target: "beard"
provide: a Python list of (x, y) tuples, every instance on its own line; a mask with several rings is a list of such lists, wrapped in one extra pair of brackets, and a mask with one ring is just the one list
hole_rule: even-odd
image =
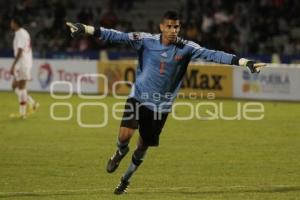
[(177, 38), (177, 35), (170, 35), (167, 37), (169, 41), (173, 43), (176, 42)]

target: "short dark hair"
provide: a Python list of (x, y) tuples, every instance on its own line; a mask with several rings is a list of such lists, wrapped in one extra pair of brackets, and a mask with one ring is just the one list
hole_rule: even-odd
[(14, 16), (16, 17), (12, 17), (11, 20), (11, 21), (15, 21), (13, 22), (15, 23), (20, 27), (24, 26), (23, 25), (23, 23), (20, 17)]
[(175, 11), (166, 11), (163, 16), (162, 19), (162, 21), (166, 19), (167, 20), (179, 20), (179, 17), (177, 12)]

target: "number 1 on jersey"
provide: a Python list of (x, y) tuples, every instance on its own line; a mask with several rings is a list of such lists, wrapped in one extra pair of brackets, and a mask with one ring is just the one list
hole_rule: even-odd
[(165, 62), (163, 61), (161, 61), (160, 64), (160, 74), (163, 74), (165, 66)]

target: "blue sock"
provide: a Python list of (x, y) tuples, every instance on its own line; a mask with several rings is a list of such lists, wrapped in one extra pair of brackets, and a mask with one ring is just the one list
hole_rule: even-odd
[(129, 148), (128, 146), (129, 142), (128, 141), (124, 142), (120, 142), (119, 138), (117, 141), (117, 146), (118, 150), (121, 155), (128, 152)]
[(143, 159), (146, 153), (146, 151), (136, 150), (135, 151), (132, 157), (132, 161), (129, 166), (126, 172), (124, 173), (123, 178), (124, 180), (129, 181), (129, 180), (134, 173), (143, 161)]

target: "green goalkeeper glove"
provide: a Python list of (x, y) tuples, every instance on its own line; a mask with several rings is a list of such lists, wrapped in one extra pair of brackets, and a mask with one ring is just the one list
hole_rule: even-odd
[(77, 37), (81, 35), (86, 34), (93, 35), (95, 31), (95, 28), (92, 26), (87, 25), (79, 23), (76, 23), (66, 22), (66, 24), (70, 29), (72, 38), (73, 37)]
[(240, 58), (239, 61), (239, 66), (248, 67), (248, 68), (251, 72), (252, 73), (259, 73), (262, 67), (264, 67), (267, 65), (264, 63), (257, 63), (253, 61), (245, 59), (246, 58)]

